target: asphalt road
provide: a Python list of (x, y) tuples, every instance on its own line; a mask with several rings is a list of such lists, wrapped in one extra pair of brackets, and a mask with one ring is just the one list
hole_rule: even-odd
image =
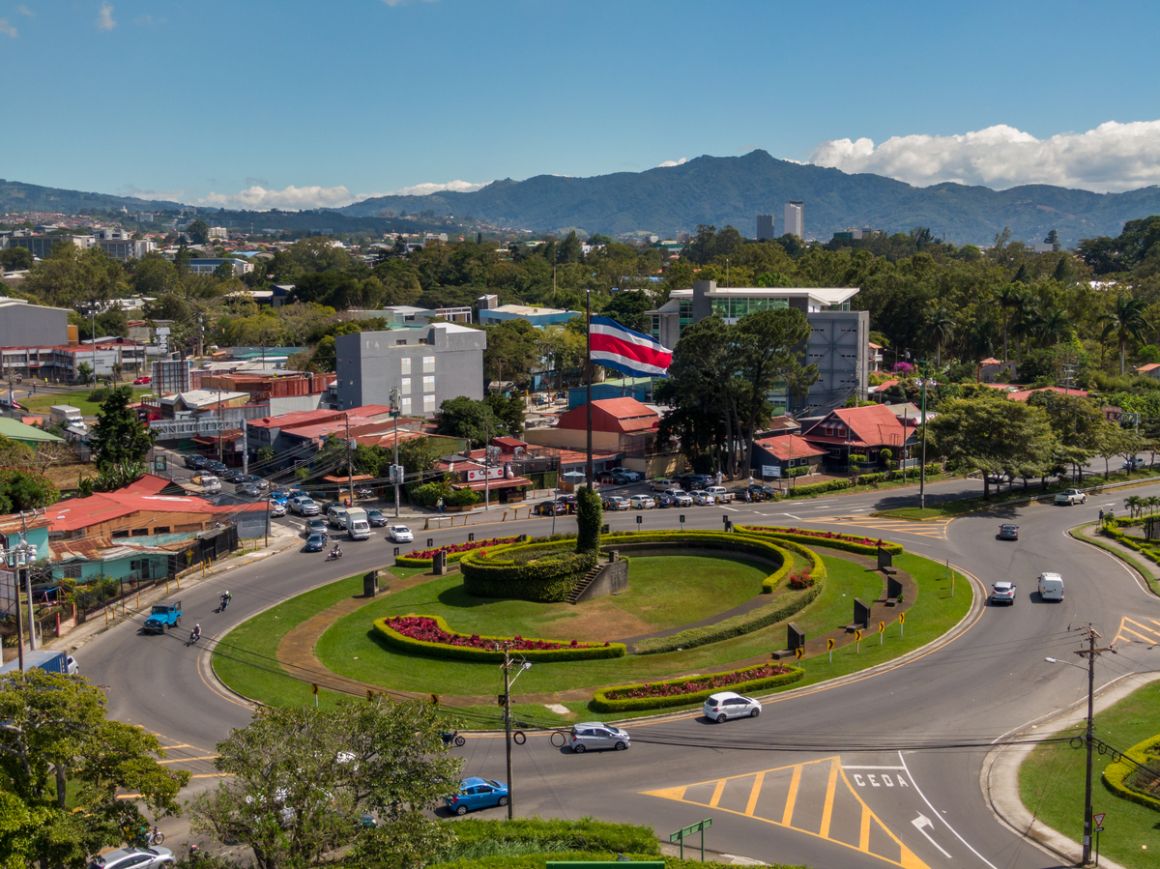
[[(774, 699), (759, 718), (713, 725), (691, 715), (631, 724), (631, 751), (574, 756), (553, 748), (542, 734), (514, 748), (513, 801), (519, 815), (604, 818), (650, 824), (662, 835), (711, 816), (710, 849), (764, 861), (799, 862), (819, 868), (958, 866), (1027, 869), (1058, 865), (1053, 858), (996, 819), (980, 792), (980, 765), (992, 742), (1083, 698), (1087, 677), (1076, 669), (1044, 662), (1048, 655), (1081, 663), (1077, 629), (1090, 623), (1119, 650), (1097, 662), (1097, 687), (1129, 672), (1155, 669), (1160, 658), (1122, 628), (1124, 618), (1160, 619), (1160, 604), (1118, 561), (1065, 535), (1067, 527), (1094, 519), (1099, 508), (1122, 510), (1122, 495), (1094, 496), (1075, 508), (1036, 504), (935, 523), (910, 523), (870, 518), (870, 509), (915, 496), (896, 490), (807, 501), (646, 511), (640, 528), (676, 527), (682, 514), (688, 528), (721, 528), (723, 519), (840, 528), (900, 542), (914, 551), (966, 569), (985, 585), (1002, 578), (1018, 582), (1017, 604), (1008, 608), (982, 607), (957, 639), (895, 668)], [(200, 620), (205, 637), (199, 646), (186, 647), (183, 635), (141, 638), (130, 623), (116, 627), (83, 647), (82, 670), (108, 691), (110, 714), (159, 733), (180, 767), (193, 771), (195, 789), (213, 784), (212, 745), (251, 716), (246, 706), (222, 694), (207, 676), (208, 647), (230, 627), (303, 590), (389, 561), (390, 548), (379, 532), (370, 541), (345, 543), (340, 563), (291, 550), (183, 590), (186, 628)], [(475, 734), (462, 749), (466, 773), (504, 778), (503, 740)], [(418, 544), (430, 536), (440, 543), (465, 539), (467, 531), (547, 533), (552, 519), (428, 532), (416, 528)], [(1066, 581), (1066, 601), (1050, 605), (1033, 599), (1035, 578), (1042, 570), (1058, 570)], [(927, 486), (928, 499), (981, 486), (978, 482), (950, 481)], [(1017, 521), (1023, 530), (1016, 543), (994, 539), (999, 521)], [(611, 513), (605, 518), (616, 529), (637, 528), (636, 513)], [(228, 586), (234, 599), (226, 613), (214, 614), (218, 594)], [(574, 519), (560, 517), (557, 532), (574, 528)], [(1160, 493), (1160, 484), (1133, 490), (1133, 494)]]

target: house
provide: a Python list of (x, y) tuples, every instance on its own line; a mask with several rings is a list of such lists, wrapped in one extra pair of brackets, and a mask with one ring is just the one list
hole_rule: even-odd
[(812, 444), (804, 438), (795, 434), (783, 434), (754, 439), (751, 463), (752, 470), (763, 479), (777, 478), (781, 479), (815, 473), (822, 458), (827, 455), (828, 451)]
[[(898, 417), (884, 405), (869, 405), (852, 408), (839, 408), (831, 411), (819, 421), (803, 432), (803, 437), (812, 445), (826, 451), (825, 465), (835, 469), (846, 469), (852, 464), (875, 465), (881, 462), (883, 449), (889, 449), (896, 458), (900, 456), (908, 435)], [(865, 456), (862, 460), (851, 460), (851, 456)]]
[(1073, 397), (1086, 398), (1091, 394), (1086, 390), (1051, 386), (1028, 389), (1016, 389), (1008, 392), (1006, 397), (1010, 400), (1025, 402), (1033, 395), (1038, 392), (1049, 391), (1059, 394)]
[(517, 473), (517, 466), (526, 455), (529, 444), (513, 438), (493, 438), (487, 448), (466, 451), (443, 459), (434, 466), (435, 470), (440, 471), (450, 477), (453, 489), (470, 489), (480, 494), (486, 502), (511, 503), (525, 500), (528, 488), (533, 488), (533, 481)]
[(7, 417), (0, 417), (0, 436), (26, 445), (34, 450), (45, 444), (64, 443), (64, 439), (44, 430)]
[(1135, 370), (1138, 375), (1154, 378), (1160, 378), (1160, 363), (1147, 363), (1136, 368)]
[(509, 320), (524, 320), (537, 328), (553, 325), (562, 325), (573, 319), (582, 315), (577, 311), (512, 304), (493, 307), (477, 307), (478, 322), (482, 325), (491, 325)]
[(977, 378), (981, 383), (993, 383), (1010, 380), (1016, 376), (1016, 363), (1012, 361), (1002, 361), (993, 357), (989, 357), (980, 361), (978, 365)]

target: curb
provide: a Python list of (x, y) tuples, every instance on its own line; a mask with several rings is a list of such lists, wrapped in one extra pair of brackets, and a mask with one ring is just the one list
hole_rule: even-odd
[[(997, 821), (1018, 835), (1032, 842), (1052, 856), (1072, 865), (1079, 866), (1083, 848), (1080, 844), (1043, 823), (1023, 804), (1018, 783), (1018, 773), (1023, 761), (1035, 749), (1035, 743), (1009, 747), (999, 746), (992, 749), (985, 757), (980, 773), (980, 786), (986, 801)], [(1041, 735), (1041, 730), (1048, 727), (1053, 734), (1084, 720), (1086, 716), (1086, 698), (1081, 698), (1069, 707), (1030, 721), (999, 737), (996, 742), (1013, 737)], [(1160, 673), (1127, 674), (1106, 683), (1096, 691), (1094, 708), (1097, 712), (1106, 709), (1139, 688), (1160, 680)], [(1100, 865), (1113, 869), (1122, 869), (1121, 865), (1100, 854)]]

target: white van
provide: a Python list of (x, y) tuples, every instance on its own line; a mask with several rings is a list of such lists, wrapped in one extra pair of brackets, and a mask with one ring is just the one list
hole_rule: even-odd
[(332, 504), (327, 511), (327, 519), (330, 526), (335, 529), (345, 529), (347, 526), (347, 516), (348, 508), (340, 504)]
[(1062, 601), (1064, 598), (1064, 583), (1060, 574), (1053, 572), (1044, 572), (1039, 575), (1038, 580), (1038, 590), (1041, 601)]
[(346, 521), (348, 534), (351, 540), (364, 540), (369, 538), (371, 533), (367, 514), (365, 509), (351, 507), (346, 512)]

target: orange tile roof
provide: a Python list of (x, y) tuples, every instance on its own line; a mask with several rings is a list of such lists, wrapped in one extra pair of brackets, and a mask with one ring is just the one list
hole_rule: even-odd
[[(904, 443), (907, 435), (899, 419), (885, 405), (873, 405), (853, 408), (838, 408), (803, 434), (808, 441), (819, 443), (872, 447), (879, 446), (899, 446)], [(824, 434), (822, 427), (830, 417), (836, 417), (843, 422), (851, 435), (847, 438)]]
[(1049, 391), (1054, 392), (1058, 394), (1076, 397), (1087, 397), (1091, 394), (1088, 391), (1080, 389), (1073, 389), (1051, 386), (1032, 389), (1015, 391), (1010, 392), (1006, 395), (1009, 400), (1020, 401), (1027, 401), (1034, 394), (1038, 392)]
[(777, 436), (754, 441), (754, 443), (781, 461), (825, 455), (827, 451), (813, 446), (802, 437), (790, 434), (792, 435)]

